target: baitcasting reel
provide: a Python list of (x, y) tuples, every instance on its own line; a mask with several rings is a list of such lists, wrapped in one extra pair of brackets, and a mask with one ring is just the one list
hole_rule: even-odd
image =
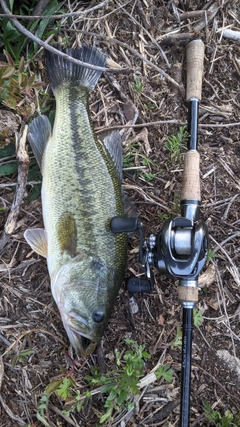
[(161, 232), (156, 235), (151, 234), (147, 242), (144, 238), (142, 223), (136, 219), (123, 217), (114, 217), (111, 221), (111, 231), (115, 233), (138, 231), (140, 236), (139, 253), (139, 260), (146, 273), (147, 279), (140, 279), (132, 276), (128, 281), (127, 286), (128, 291), (132, 293), (141, 292), (150, 292), (154, 286), (154, 281), (151, 266), (156, 267), (162, 275), (172, 276), (184, 281), (195, 280), (202, 270), (206, 261), (208, 250), (208, 235), (207, 226), (201, 221), (195, 222), (189, 219), (182, 217), (177, 217), (171, 220), (165, 222)]

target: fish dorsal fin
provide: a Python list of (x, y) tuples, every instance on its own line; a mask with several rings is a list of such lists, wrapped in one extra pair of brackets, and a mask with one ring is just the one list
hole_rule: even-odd
[(42, 228), (37, 228), (33, 229), (27, 229), (24, 233), (24, 237), (27, 242), (34, 251), (40, 255), (46, 258), (47, 256), (48, 250), (47, 239), (47, 235), (46, 231)]
[(121, 136), (119, 132), (120, 131), (110, 131), (112, 132), (103, 133), (99, 138), (102, 143), (110, 156), (110, 157), (119, 176), (120, 182), (122, 179), (122, 149)]
[(77, 236), (77, 230), (75, 220), (73, 216), (73, 215), (68, 212), (65, 212), (60, 218), (57, 222), (56, 227), (57, 235), (60, 248), (61, 252), (66, 252), (72, 257), (76, 256)]
[(33, 122), (29, 125), (28, 134), (28, 139), (30, 143), (35, 157), (37, 161), (40, 168), (41, 168), (41, 166), (42, 158), (45, 147), (48, 140), (51, 135), (51, 125), (49, 120), (47, 116), (43, 115), (40, 115), (32, 121)]

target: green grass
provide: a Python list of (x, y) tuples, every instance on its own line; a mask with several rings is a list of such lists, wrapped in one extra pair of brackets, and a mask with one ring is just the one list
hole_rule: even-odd
[(216, 255), (216, 254), (213, 250), (209, 249), (208, 252), (207, 258), (207, 262), (209, 262), (211, 260), (215, 259)]
[(123, 170), (131, 172), (132, 176), (134, 180), (138, 177), (145, 181), (145, 182), (149, 182), (153, 180), (157, 175), (161, 173), (161, 170), (156, 172), (154, 170), (156, 166), (155, 160), (150, 160), (146, 155), (142, 153), (139, 144), (136, 143), (132, 144), (130, 139), (126, 144), (123, 154)]
[[(5, 50), (12, 56), (14, 60), (20, 60), (21, 56), (27, 54), (29, 60), (38, 51), (38, 45), (30, 40), (26, 36), (19, 32), (9, 18), (2, 17), (0, 20), (0, 46), (4, 46)], [(58, 34), (60, 29), (59, 25), (51, 19), (37, 19), (32, 21), (26, 20), (21, 20), (22, 25), (40, 39), (45, 40), (52, 34)], [(6, 3), (13, 14), (19, 14), (25, 16), (31, 16), (38, 2), (37, 0), (33, 1), (25, 0), (18, 2), (14, 0), (10, 0)], [(51, 0), (40, 15), (50, 15), (58, 13), (59, 14), (63, 13), (65, 10), (61, 8), (61, 4), (56, 0)]]
[[(176, 330), (176, 334), (174, 339), (171, 343), (170, 346), (172, 349), (177, 348), (177, 349), (181, 349), (182, 345), (182, 333), (181, 326), (179, 325), (177, 325)], [(193, 311), (193, 322), (195, 327), (197, 327), (201, 326), (204, 320), (203, 317), (201, 310), (194, 308)]]
[(240, 412), (236, 414), (232, 414), (230, 410), (226, 410), (223, 415), (219, 410), (213, 409), (210, 403), (204, 400), (203, 405), (204, 415), (206, 419), (208, 422), (208, 426), (223, 427), (239, 427), (240, 425)]
[(144, 83), (140, 81), (141, 80), (137, 77), (135, 77), (135, 79), (132, 85), (133, 91), (136, 95), (140, 95), (143, 89), (144, 85)]
[[(62, 412), (69, 417), (71, 413), (79, 412), (87, 405), (94, 395), (99, 394), (103, 396), (104, 402), (102, 406), (102, 410), (98, 409), (99, 423), (103, 425), (109, 425), (116, 416), (127, 410), (134, 408), (134, 397), (139, 394), (139, 380), (143, 377), (146, 370), (146, 361), (151, 358), (150, 354), (146, 352), (143, 345), (139, 345), (127, 338), (125, 342), (129, 348), (122, 354), (116, 348), (115, 353), (115, 360), (116, 368), (104, 374), (101, 373), (98, 367), (94, 366), (91, 369), (91, 373), (85, 377), (86, 387), (79, 390), (73, 377), (65, 376), (59, 380), (52, 381), (46, 388), (40, 400), (37, 417), (45, 426), (49, 427), (46, 415), (49, 401), (52, 394), (56, 394), (62, 401), (66, 403)], [(158, 368), (155, 372), (156, 378), (163, 378), (166, 382), (171, 382), (173, 378), (173, 371), (168, 364)]]
[(186, 126), (182, 126), (176, 136), (174, 134), (166, 136), (167, 142), (165, 143), (165, 147), (171, 154), (171, 159), (173, 163), (181, 160), (182, 154), (181, 150), (185, 150), (187, 149), (186, 145), (187, 139), (188, 141), (189, 136), (188, 132), (186, 130)]

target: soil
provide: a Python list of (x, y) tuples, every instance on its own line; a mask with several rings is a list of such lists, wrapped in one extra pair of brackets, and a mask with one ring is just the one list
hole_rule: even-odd
[[(203, 324), (195, 327), (192, 349), (191, 402), (190, 427), (222, 424), (209, 424), (204, 414), (203, 401), (207, 402), (222, 415), (228, 410), (235, 416), (240, 408), (240, 337), (239, 332), (240, 310), (239, 242), (240, 232), (240, 62), (239, 1), (233, 0), (211, 1), (207, 2), (150, 0), (136, 1), (113, 0), (101, 2), (90, 1), (66, 2), (62, 7), (67, 12), (79, 12), (79, 16), (59, 20), (61, 37), (75, 47), (85, 42), (100, 48), (126, 71), (103, 73), (98, 85), (91, 95), (91, 115), (96, 133), (119, 124), (123, 134), (124, 165), (123, 182), (124, 189), (137, 208), (146, 236), (160, 232), (165, 221), (180, 215), (179, 195), (181, 188), (184, 148), (178, 156), (166, 149), (167, 135), (177, 135), (181, 126), (187, 124), (187, 104), (185, 98), (186, 76), (186, 43), (199, 36), (205, 44), (204, 71), (198, 130), (199, 140), (201, 191), (201, 220), (208, 225), (211, 256), (199, 278), (199, 299), (197, 307), (203, 314)], [(110, 426), (177, 426), (179, 422), (181, 348), (171, 345), (176, 337), (177, 326), (182, 323), (182, 308), (177, 295), (178, 280), (163, 276), (154, 268), (155, 286), (151, 293), (133, 295), (138, 311), (133, 312), (129, 293), (123, 283), (98, 350), (86, 359), (76, 355), (71, 348), (51, 293), (46, 261), (33, 252), (24, 240), (23, 233), (29, 227), (42, 227), (41, 199), (26, 201), (33, 185), (27, 185), (16, 226), (10, 238), (2, 245), (0, 265), (1, 284), (0, 315), (0, 387), (0, 427), (44, 425), (36, 417), (41, 397), (49, 383), (68, 375), (73, 377), (79, 390), (86, 390), (85, 376), (89, 375), (92, 365), (99, 365), (106, 372), (116, 369), (114, 350), (118, 349), (120, 354), (128, 349), (124, 339), (131, 338), (139, 345), (143, 345), (152, 358), (146, 359), (144, 371), (148, 373), (160, 362), (164, 365), (169, 364), (174, 371), (173, 380), (167, 384), (162, 378), (142, 389), (129, 419), (125, 413), (114, 412)], [(49, 426), (99, 426), (99, 416), (105, 412), (103, 395), (92, 398), (80, 413), (63, 414), (64, 401), (53, 394), (49, 402), (46, 418)], [(3, 231), (14, 196), (13, 185), (17, 180), (17, 173), (1, 178), (0, 187), (1, 214), (0, 219)], [(129, 251), (126, 279), (131, 276), (144, 277), (142, 268), (138, 260), (139, 238), (136, 234), (129, 239)], [(33, 63), (46, 91), (50, 92), (44, 64), (43, 52), (38, 52)], [(236, 39), (226, 37), (227, 28), (235, 31)], [(135, 126), (130, 126), (137, 110), (138, 114)], [(33, 92), (32, 96), (37, 108), (37, 99)], [(57, 25), (54, 20), (50, 28)]]

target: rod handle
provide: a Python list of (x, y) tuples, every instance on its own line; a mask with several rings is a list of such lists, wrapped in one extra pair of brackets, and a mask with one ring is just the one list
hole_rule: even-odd
[(196, 98), (201, 101), (202, 85), (203, 72), (204, 54), (204, 44), (199, 38), (188, 43), (186, 50), (187, 75), (187, 81), (186, 100), (188, 101), (192, 98)]
[(184, 154), (184, 167), (182, 180), (182, 184), (181, 195), (180, 197), (181, 201), (186, 200), (192, 200), (201, 201), (200, 182), (200, 177), (199, 168), (200, 158), (199, 153), (195, 150), (191, 150)]
[(198, 301), (198, 288), (196, 287), (184, 286), (184, 285), (182, 286), (178, 286), (178, 297), (181, 303), (182, 302), (186, 302), (197, 303)]

